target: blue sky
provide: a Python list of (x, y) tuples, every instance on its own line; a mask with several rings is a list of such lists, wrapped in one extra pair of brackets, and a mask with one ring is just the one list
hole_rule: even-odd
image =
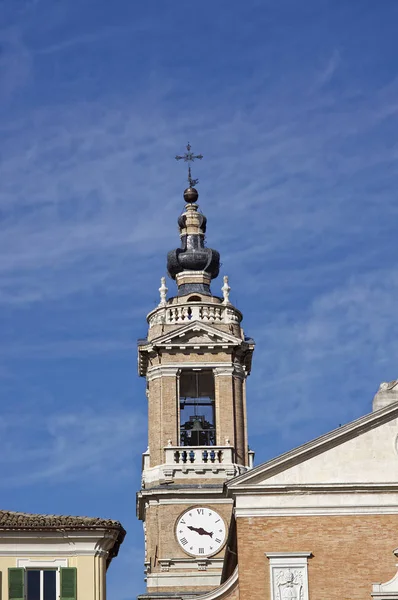
[[(393, 0), (316, 0), (167, 2), (120, 0), (0, 0), (0, 356), (1, 508), (25, 511), (95, 515), (120, 519), (129, 532), (120, 554), (109, 571), (109, 600), (130, 600), (144, 590), (142, 528), (135, 518), (135, 492), (140, 486), (141, 453), (146, 449), (146, 390), (136, 371), (136, 339), (146, 334), (146, 314), (155, 306), (167, 251), (178, 245), (177, 218), (182, 209), (186, 172), (173, 158), (190, 141), (195, 151), (206, 155), (193, 171), (200, 179), (200, 206), (208, 218), (208, 244), (222, 253), (222, 272), (230, 276), (231, 300), (245, 313), (244, 330), (258, 342), (248, 387), (249, 435), (258, 463), (370, 411), (372, 398), (380, 382), (398, 378), (397, 294), (398, 84), (398, 3)], [(223, 283), (221, 277), (212, 284), (216, 294)]]

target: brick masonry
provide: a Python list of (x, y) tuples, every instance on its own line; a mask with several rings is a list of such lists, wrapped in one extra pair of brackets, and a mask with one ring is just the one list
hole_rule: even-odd
[(238, 518), (237, 522), (240, 600), (270, 600), (270, 567), (265, 552), (312, 552), (313, 556), (308, 560), (309, 600), (370, 600), (373, 583), (386, 582), (396, 574), (396, 559), (392, 552), (398, 545), (398, 515), (380, 515), (365, 515), (282, 517), (271, 517)]

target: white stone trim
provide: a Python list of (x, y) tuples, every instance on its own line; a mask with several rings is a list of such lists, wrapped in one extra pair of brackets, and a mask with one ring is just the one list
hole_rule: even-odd
[(32, 568), (48, 569), (55, 568), (64, 568), (68, 567), (68, 558), (61, 559), (45, 560), (35, 560), (27, 558), (23, 558), (17, 559), (17, 568), (23, 568), (27, 569)]
[(67, 531), (63, 530), (51, 531), (4, 531), (0, 533), (0, 557), (26, 557), (47, 556), (61, 558), (61, 557), (84, 556), (102, 556), (107, 557), (109, 550), (113, 546), (118, 533), (117, 531), (104, 529), (102, 530), (76, 530)]
[[(217, 589), (209, 591), (210, 592), (200, 594), (200, 600), (215, 600), (220, 597), (227, 595), (227, 593), (231, 592), (233, 588), (237, 585), (238, 581), (238, 565), (234, 571), (232, 575), (221, 585)], [(197, 598), (197, 596), (193, 596), (192, 598)]]
[[(224, 558), (215, 558), (211, 556), (200, 558), (201, 557), (191, 558), (193, 557), (185, 558), (157, 558), (159, 565), (166, 565), (167, 571), (185, 570), (188, 568), (193, 571), (196, 569), (198, 571), (210, 569), (213, 571), (216, 569), (221, 573), (224, 561)], [(205, 569), (203, 567), (205, 563)]]
[(179, 371), (183, 369), (188, 370), (207, 370), (217, 368), (230, 368), (232, 364), (230, 362), (185, 362), (169, 364), (155, 365), (147, 369), (147, 379), (150, 381), (156, 378), (164, 376), (177, 376)]
[(177, 572), (173, 573), (169, 572), (152, 573), (147, 575), (147, 587), (154, 588), (160, 587), (161, 588), (174, 587), (178, 589), (181, 588), (187, 588), (207, 586), (216, 587), (220, 585), (221, 573), (201, 572), (194, 571), (193, 573), (185, 573)]
[[(390, 580), (385, 583), (381, 583), (373, 584), (371, 597), (380, 600), (398, 600), (398, 571)], [(398, 556), (398, 548), (394, 550), (395, 556)]]
[(235, 365), (233, 364), (229, 364), (231, 365), (226, 365), (222, 367), (219, 367), (213, 368), (213, 371), (214, 377), (223, 376), (231, 376), (233, 375), (235, 370)]
[[(59, 598), (60, 596), (60, 575), (59, 577), (60, 568), (64, 568), (68, 566), (68, 559), (39, 560), (35, 560), (27, 558), (22, 559), (17, 559), (16, 564), (17, 564), (17, 568), (21, 568), (25, 569), (25, 585), (27, 585), (27, 578), (26, 569), (50, 570), (48, 569), (56, 570), (56, 597)], [(43, 579), (44, 575), (42, 573), (40, 576), (41, 596), (43, 595)]]
[(366, 507), (355, 509), (356, 508), (344, 507), (338, 508), (334, 507), (328, 508), (311, 508), (298, 510), (296, 509), (287, 510), (289, 509), (281, 510), (276, 509), (272, 510), (264, 510), (260, 509), (254, 510), (235, 510), (235, 516), (244, 518), (253, 517), (278, 517), (325, 516), (338, 516), (349, 515), (353, 516), (358, 515), (369, 515), (386, 514), (391, 515), (398, 514), (398, 507), (375, 507)]
[[(197, 501), (186, 494), (186, 490), (180, 490), (183, 497), (179, 498), (178, 497), (172, 498), (160, 498), (156, 500), (148, 500), (148, 506), (167, 505), (191, 505)], [(225, 504), (229, 505), (232, 504), (232, 501), (227, 499), (221, 498), (214, 498), (210, 497), (209, 501), (211, 505), (218, 504)], [(195, 496), (200, 494), (200, 490), (195, 490)], [(206, 501), (202, 498), (199, 498), (198, 501), (202, 502)]]
[(282, 597), (281, 590), (285, 587), (290, 587), (296, 590), (297, 596), (300, 600), (309, 600), (308, 585), (308, 558), (313, 554), (310, 552), (271, 552), (264, 555), (269, 559), (270, 567), (270, 576), (271, 600), (280, 600)]
[(234, 491), (246, 491), (249, 487), (266, 480), (269, 477), (273, 476), (324, 452), (355, 437), (359, 434), (367, 432), (381, 425), (392, 421), (398, 419), (398, 402), (397, 402), (362, 417), (287, 452), (256, 467), (246, 474), (243, 474), (231, 482), (227, 484), (227, 488)]
[(261, 495), (237, 495), (235, 513), (236, 517), (313, 516), (375, 514), (398, 514), (398, 491), (376, 491), (350, 492), (341, 490), (322, 492), (306, 492), (303, 488), (300, 493), (293, 493), (288, 491)]

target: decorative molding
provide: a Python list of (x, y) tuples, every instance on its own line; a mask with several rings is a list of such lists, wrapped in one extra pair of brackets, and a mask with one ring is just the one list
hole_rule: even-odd
[(167, 572), (170, 570), (171, 560), (169, 559), (159, 559), (158, 561), (162, 572)]
[(216, 600), (219, 598), (228, 596), (237, 586), (239, 582), (239, 577), (238, 566), (237, 566), (231, 576), (222, 584), (217, 588), (206, 593), (200, 593), (200, 600)]
[(358, 436), (359, 435), (398, 418), (398, 403), (394, 403), (362, 417), (302, 445), (256, 467), (249, 472), (238, 477), (232, 482), (227, 485), (228, 489), (235, 491), (246, 491), (250, 485), (255, 485), (264, 480), (288, 469)]
[(233, 365), (226, 365), (222, 367), (217, 367), (213, 369), (213, 371), (214, 377), (223, 376), (232, 376), (234, 373), (235, 369), (235, 365), (231, 364)]
[(376, 515), (381, 514), (394, 515), (398, 514), (398, 507), (380, 507), (376, 506), (370, 507), (341, 507), (319, 508), (315, 507), (296, 509), (254, 509), (247, 510), (243, 509), (235, 509), (235, 516), (238, 518), (265, 517), (289, 517), (312, 516), (339, 516), (348, 515), (352, 516), (359, 515)]
[(290, 553), (282, 552), (277, 553), (273, 552), (264, 554), (269, 559), (270, 565), (271, 595), (271, 600), (309, 600), (308, 591), (308, 572), (307, 568), (308, 558), (313, 554), (310, 552), (294, 552)]
[[(373, 584), (372, 589), (371, 597), (380, 600), (398, 600), (398, 570), (394, 577), (385, 583), (381, 583)], [(393, 552), (396, 557), (398, 557), (398, 547)]]
[(167, 588), (172, 587), (178, 589), (186, 589), (190, 590), (194, 587), (200, 587), (207, 586), (216, 587), (220, 585), (221, 569), (217, 572), (211, 571), (201, 572), (195, 571), (186, 573), (177, 571), (173, 572), (160, 572), (148, 574), (147, 579), (147, 587), (153, 590), (157, 588)]
[[(202, 490), (195, 490), (195, 498), (190, 498), (187, 494), (187, 490), (181, 490), (181, 498), (177, 497), (169, 498), (160, 498), (156, 500), (149, 500), (148, 506), (169, 505), (188, 505), (195, 502), (205, 502), (204, 498), (200, 497), (200, 493)], [(221, 498), (216, 498), (210, 497), (209, 501), (211, 505), (220, 504), (231, 504), (227, 499)], [(203, 490), (203, 496), (205, 494), (205, 490)], [(222, 486), (220, 486), (220, 490), (222, 490)]]
[(18, 558), (16, 564), (18, 568), (38, 568), (43, 569), (60, 568), (64, 568), (68, 567), (68, 558), (61, 559), (43, 560), (35, 560), (28, 558)]
[(172, 365), (158, 365), (148, 368), (147, 373), (147, 381), (151, 381), (157, 378), (164, 377), (177, 377), (179, 373), (180, 369), (178, 366)]
[(325, 490), (302, 486), (292, 489), (286, 489), (286, 486), (264, 490), (260, 485), (260, 490), (237, 494), (235, 500), (236, 507), (235, 512), (236, 517), (248, 518), (253, 517), (310, 516), (353, 515), (368, 514), (398, 514), (398, 486), (393, 489), (388, 485), (383, 487), (359, 489), (355, 486), (340, 488), (339, 486)]
[(97, 530), (77, 531), (42, 531), (38, 532), (32, 531), (4, 531), (0, 533), (0, 557), (14, 557), (16, 558), (28, 556), (33, 557), (42, 556), (61, 557), (84, 556), (99, 556), (108, 557), (109, 549), (114, 545), (115, 537), (118, 535), (116, 531), (104, 529), (102, 532)]

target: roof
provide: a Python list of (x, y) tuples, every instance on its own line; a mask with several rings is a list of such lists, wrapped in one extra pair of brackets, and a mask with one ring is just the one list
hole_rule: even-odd
[(398, 418), (398, 402), (393, 403), (342, 426), (291, 450), (279, 456), (261, 464), (254, 468), (226, 482), (225, 484), (227, 488), (236, 492), (252, 487), (256, 487), (260, 482), (297, 464), (305, 461), (343, 443), (394, 419)]
[(109, 528), (125, 531), (120, 522), (114, 520), (88, 517), (76, 516), (55, 515), (37, 514), (0, 510), (0, 529), (43, 529), (60, 528), (77, 529), (86, 529)]
[(78, 516), (37, 514), (0, 510), (0, 536), (2, 531), (38, 531), (77, 530), (96, 530), (111, 529), (115, 531), (114, 543), (112, 548), (109, 549), (109, 553), (107, 561), (108, 566), (113, 557), (117, 556), (120, 547), (127, 533), (119, 521), (94, 517)]

